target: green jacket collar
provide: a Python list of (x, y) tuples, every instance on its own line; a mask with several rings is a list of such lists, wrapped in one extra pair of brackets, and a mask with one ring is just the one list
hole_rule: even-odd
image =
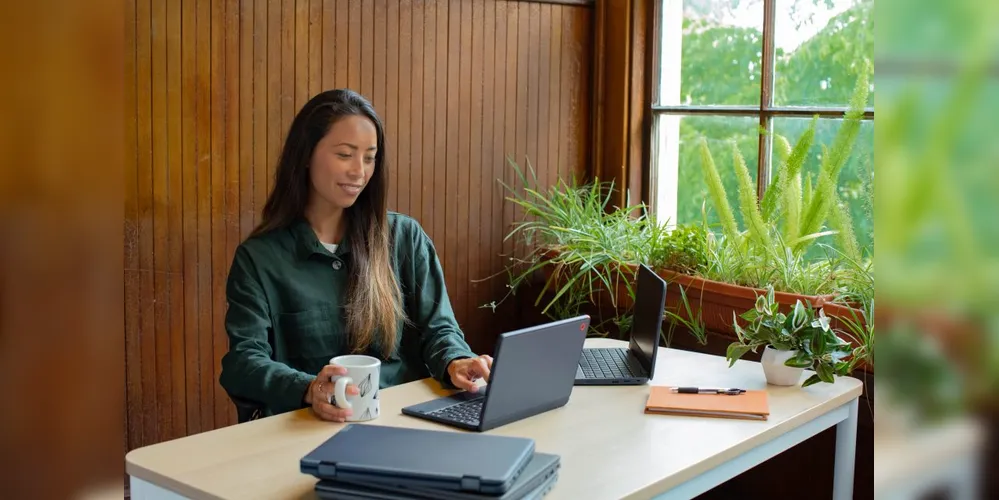
[[(314, 254), (319, 254), (329, 256), (329, 253), (319, 240), (315, 233), (306, 219), (300, 218), (289, 228), (296, 241), (298, 257), (304, 260), (309, 258)], [(333, 255), (337, 257), (342, 257), (349, 252), (349, 238), (346, 232), (337, 247), (336, 251)]]

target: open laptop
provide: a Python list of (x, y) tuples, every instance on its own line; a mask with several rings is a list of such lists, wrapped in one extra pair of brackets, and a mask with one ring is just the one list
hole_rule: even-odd
[(489, 383), (474, 393), (466, 391), (403, 408), (401, 413), (468, 430), (481, 432), (564, 406), (568, 401), (574, 385), (574, 378), (590, 321), (589, 315), (573, 317), (502, 334), (498, 339)]
[(639, 268), (635, 293), (634, 315), (628, 348), (585, 348), (579, 361), (575, 381), (575, 385), (643, 385), (653, 378), (666, 297), (666, 282), (648, 267), (642, 264)]
[(325, 480), (371, 484), (381, 484), (425, 489), (463, 491), (492, 495), (502, 495), (511, 488), (535, 455), (534, 440), (529, 438), (468, 433), (351, 423), (347, 425), (300, 460), (300, 472)]

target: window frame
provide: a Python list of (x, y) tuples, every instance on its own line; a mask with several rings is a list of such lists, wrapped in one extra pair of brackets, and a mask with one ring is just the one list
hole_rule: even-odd
[[(776, 48), (774, 40), (776, 13), (776, 0), (763, 0), (763, 23), (761, 45), (760, 105), (660, 105), (662, 66), (662, 46), (663, 40), (662, 19), (665, 0), (653, 0), (650, 67), (651, 95), (651, 132), (648, 136), (650, 193), (650, 201), (659, 199), (658, 152), (661, 118), (665, 116), (693, 116), (748, 117), (758, 118), (760, 130), (767, 131), (760, 134), (758, 143), (757, 199), (762, 200), (771, 179), (771, 163), (774, 118), (810, 118), (817, 115), (820, 119), (843, 119), (848, 107), (844, 106), (775, 106), (773, 102), (774, 93)], [(865, 107), (862, 120), (874, 120), (874, 107)], [(658, 210), (653, 202), (653, 210)], [(677, 190), (684, 188), (676, 185)]]

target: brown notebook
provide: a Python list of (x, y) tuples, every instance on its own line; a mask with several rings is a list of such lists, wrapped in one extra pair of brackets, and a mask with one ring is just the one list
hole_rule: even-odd
[(644, 412), (651, 413), (757, 420), (767, 420), (769, 415), (767, 392), (759, 390), (750, 390), (740, 395), (686, 394), (673, 393), (671, 387), (661, 386), (651, 386), (650, 394)]

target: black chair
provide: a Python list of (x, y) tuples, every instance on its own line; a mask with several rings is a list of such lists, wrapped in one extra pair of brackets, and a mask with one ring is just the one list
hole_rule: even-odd
[(235, 405), (237, 412), (237, 423), (243, 423), (258, 419), (263, 417), (264, 409), (264, 405), (258, 402), (238, 397), (228, 394), (229, 397)]

